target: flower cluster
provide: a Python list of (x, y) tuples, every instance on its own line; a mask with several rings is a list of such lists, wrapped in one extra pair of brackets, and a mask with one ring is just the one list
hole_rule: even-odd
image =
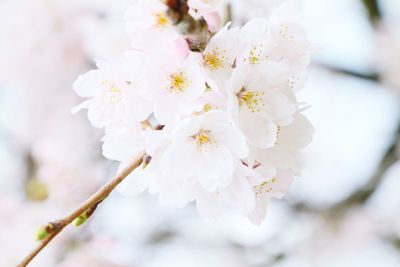
[(127, 33), (131, 41), (131, 49), (121, 58), (97, 62), (97, 68), (79, 77), (73, 86), (77, 94), (89, 98), (78, 107), (88, 109), (88, 117), (94, 127), (105, 128), (103, 151), (104, 157), (121, 162), (121, 169), (144, 150), (147, 154), (141, 167), (135, 170), (120, 186), (120, 190), (129, 196), (147, 190), (158, 195), (162, 202), (182, 207), (194, 200), (200, 214), (206, 218), (214, 218), (222, 209), (231, 208), (238, 210), (256, 224), (263, 220), (269, 199), (282, 197), (295, 176), (299, 175), (304, 165), (301, 150), (312, 140), (313, 128), (301, 112), (304, 108), (297, 101), (295, 93), (303, 87), (311, 50), (305, 31), (293, 18), (293, 6), (286, 3), (275, 10), (269, 19), (255, 19), (240, 28), (230, 27), (229, 23), (221, 28), (221, 16), (218, 12), (219, 1), (192, 0), (188, 1), (171, 1), (145, 0), (137, 2), (128, 9), (125, 16)]

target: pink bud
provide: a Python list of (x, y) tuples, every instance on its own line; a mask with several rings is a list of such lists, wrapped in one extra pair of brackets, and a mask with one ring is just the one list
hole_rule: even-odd
[(188, 57), (189, 53), (189, 47), (186, 40), (182, 37), (184, 36), (177, 36), (172, 42), (173, 54), (177, 56), (179, 60), (182, 60)]
[(208, 13), (203, 14), (203, 16), (208, 25), (209, 30), (212, 32), (216, 32), (220, 27), (222, 23), (222, 19), (219, 13), (220, 12), (215, 11), (214, 12)]

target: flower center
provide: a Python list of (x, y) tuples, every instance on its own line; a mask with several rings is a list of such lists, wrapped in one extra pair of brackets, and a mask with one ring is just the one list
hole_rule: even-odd
[(250, 50), (249, 57), (249, 62), (251, 65), (255, 65), (259, 63), (260, 61), (261, 53), (261, 49), (263, 46), (264, 45), (260, 45), (260, 47), (255, 46)]
[(208, 112), (213, 109), (216, 109), (210, 104), (208, 103), (204, 105), (203, 110), (204, 112)]
[(293, 89), (294, 89), (294, 87), (298, 84), (296, 83), (301, 82), (301, 78), (297, 76), (293, 75), (289, 78), (289, 79), (288, 83), (290, 88)]
[(286, 36), (288, 32), (288, 26), (284, 24), (283, 23), (280, 27), (280, 32), (279, 32), (282, 37), (286, 37)]
[(263, 98), (264, 94), (264, 92), (260, 91), (248, 91), (243, 88), (242, 89), (237, 95), (239, 99), (239, 104), (247, 106), (247, 107), (252, 113), (261, 111), (261, 107), (265, 106), (265, 102)]
[(169, 25), (169, 20), (165, 13), (161, 12), (159, 12), (154, 15), (155, 19), (155, 20), (154, 24), (156, 28), (163, 28)]
[(277, 181), (277, 179), (275, 178), (271, 178), (273, 179), (264, 182), (259, 185), (255, 186), (254, 189), (255, 192), (257, 196), (259, 196), (265, 193), (269, 193), (272, 192), (273, 188), (272, 187)]
[(211, 105), (213, 104), (206, 103), (203, 107), (203, 109), (201, 111), (195, 112), (192, 114), (197, 116), (205, 113), (206, 113), (212, 110), (218, 109), (218, 107), (216, 106)]
[[(215, 71), (216, 70), (224, 67), (224, 61), (226, 57), (220, 53), (219, 54), (218, 48), (214, 48), (211, 52), (205, 54), (204, 57), (204, 61), (207, 66), (211, 69)], [(226, 52), (225, 50), (222, 52)]]
[(282, 24), (280, 28), (279, 34), (283, 37), (282, 38), (288, 39), (293, 42), (294, 40), (294, 36), (291, 34), (289, 34), (289, 29), (288, 25), (284, 24)]
[(197, 147), (201, 150), (202, 150), (205, 148), (206, 148), (215, 143), (215, 141), (212, 136), (211, 131), (205, 130), (200, 129), (198, 133), (195, 135), (193, 137), (196, 143)]
[(122, 100), (123, 96), (121, 89), (118, 88), (115, 84), (115, 83), (109, 80), (105, 80), (101, 81), (102, 85), (105, 86), (106, 89), (103, 95), (104, 100), (110, 103), (118, 103)]
[(182, 93), (186, 90), (190, 83), (190, 82), (187, 78), (186, 73), (182, 71), (180, 71), (170, 75), (170, 86), (169, 88), (171, 92), (176, 93)]

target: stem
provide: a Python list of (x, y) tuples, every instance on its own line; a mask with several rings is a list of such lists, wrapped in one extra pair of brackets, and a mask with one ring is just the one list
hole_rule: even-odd
[(39, 245), (25, 257), (23, 261), (16, 266), (18, 267), (24, 267), (28, 265), (52, 240), (55, 237), (68, 225), (75, 219), (83, 213), (95, 206), (109, 196), (109, 195), (116, 187), (119, 184), (132, 172), (138, 167), (140, 166), (146, 153), (142, 152), (136, 159), (118, 174), (111, 180), (101, 187), (100, 189), (84, 202), (75, 210), (67, 216), (50, 224), (57, 225), (51, 233), (45, 239), (41, 241)]
[(334, 66), (319, 62), (319, 63), (314, 64), (317, 66), (325, 69), (335, 73), (342, 74), (353, 77), (366, 80), (373, 82), (380, 82), (380, 74), (375, 72), (369, 72), (365, 73), (356, 71), (355, 70), (347, 69), (335, 66)]
[(351, 207), (363, 204), (374, 194), (376, 190), (379, 186), (384, 180), (384, 175), (388, 170), (394, 164), (399, 160), (396, 153), (396, 141), (388, 150), (382, 160), (379, 166), (373, 175), (367, 183), (358, 190), (354, 192), (344, 199), (338, 203), (330, 207), (323, 209), (313, 207), (308, 204), (303, 202), (295, 205), (294, 208), (298, 211), (302, 212), (306, 212), (318, 214), (333, 215), (337, 216), (345, 213)]

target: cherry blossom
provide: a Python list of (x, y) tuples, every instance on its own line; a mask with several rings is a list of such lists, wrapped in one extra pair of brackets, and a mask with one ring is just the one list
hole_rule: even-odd
[(122, 60), (108, 61), (98, 61), (97, 65), (99, 69), (90, 71), (84, 75), (80, 76), (74, 84), (75, 91), (82, 97), (93, 97), (81, 104), (78, 108), (87, 108), (90, 121), (97, 127), (103, 127), (116, 121), (121, 120), (128, 114), (132, 115), (139, 121), (147, 119), (151, 112), (146, 100), (141, 97), (140, 92), (146, 89), (146, 82), (143, 77), (144, 68), (140, 68), (142, 62), (140, 53), (129, 53)]
[[(88, 117), (94, 127), (106, 128), (103, 140), (103, 156), (120, 162), (120, 170), (144, 150), (146, 155), (141, 165), (122, 182), (118, 189), (123, 195), (132, 196), (147, 190), (150, 194), (157, 194), (161, 203), (181, 207), (195, 201), (199, 214), (204, 218), (213, 219), (226, 209), (236, 210), (256, 224), (262, 223), (270, 199), (283, 197), (295, 177), (300, 175), (304, 165), (302, 150), (312, 139), (314, 129), (302, 113), (304, 109), (297, 101), (296, 92), (303, 89), (311, 50), (307, 36), (301, 25), (292, 17), (292, 5), (279, 6), (271, 17), (252, 20), (240, 28), (230, 28), (230, 22), (215, 33), (208, 16), (218, 13), (219, 1), (188, 1), (189, 13), (181, 15), (176, 9), (156, 0), (148, 1), (138, 1), (129, 8), (125, 17), (127, 33), (131, 41), (131, 49), (120, 58), (97, 62), (98, 69), (90, 71), (78, 78), (73, 88), (81, 96), (90, 98), (77, 108), (88, 108)], [(206, 31), (201, 33), (189, 28), (190, 24)], [(205, 20), (208, 28), (202, 28)]]
[[(203, 115), (185, 120), (181, 123), (173, 133), (171, 143), (166, 149), (161, 159), (161, 167), (166, 175), (175, 177), (179, 184), (195, 180), (206, 190), (210, 192), (215, 192), (218, 188), (223, 188), (230, 184), (234, 170), (235, 159), (246, 158), (248, 151), (244, 137), (241, 133), (232, 123), (226, 113), (219, 111), (211, 111)], [(174, 183), (168, 182), (169, 186)], [(187, 167), (190, 163), (191, 169)]]
[(238, 28), (228, 29), (229, 25), (228, 24), (210, 39), (203, 53), (203, 63), (206, 71), (209, 77), (207, 81), (211, 87), (217, 90), (223, 90), (224, 86), (224, 82), (230, 77), (234, 68), (233, 67), (237, 55), (238, 49), (238, 34), (239, 30)]
[(161, 58), (157, 60), (153, 59), (156, 62), (150, 78), (151, 79), (149, 87), (149, 97), (153, 99), (154, 107), (153, 106), (155, 116), (160, 123), (164, 125), (168, 123), (175, 122), (183, 114), (191, 111), (190, 108), (191, 103), (200, 97), (206, 90), (204, 71), (200, 68), (200, 61), (198, 55), (191, 54), (185, 59), (180, 61), (172, 57)]
[(174, 28), (172, 18), (167, 13), (168, 7), (160, 1), (156, 0), (138, 0), (129, 8), (125, 14), (126, 28), (129, 34), (133, 47), (138, 48), (145, 48), (148, 42), (167, 42), (172, 40), (177, 37), (178, 33)]
[(296, 106), (284, 93), (285, 81), (287, 82), (287, 73), (284, 67), (278, 63), (266, 62), (256, 67), (245, 66), (236, 68), (231, 78), (228, 83), (230, 98), (229, 105), (230, 111), (248, 138), (250, 143), (256, 147), (265, 148), (271, 147), (275, 142), (279, 125), (286, 125), (292, 121), (292, 116), (296, 110)]
[(286, 2), (273, 11), (270, 19), (260, 18), (249, 21), (241, 30), (241, 35), (240, 39), (242, 52), (239, 57), (238, 64), (245, 63), (255, 65), (263, 61), (270, 60), (283, 63), (294, 73), (300, 73), (305, 70), (310, 61), (310, 53), (312, 49), (304, 28), (299, 23), (296, 15), (298, 10), (297, 5), (293, 2)]

